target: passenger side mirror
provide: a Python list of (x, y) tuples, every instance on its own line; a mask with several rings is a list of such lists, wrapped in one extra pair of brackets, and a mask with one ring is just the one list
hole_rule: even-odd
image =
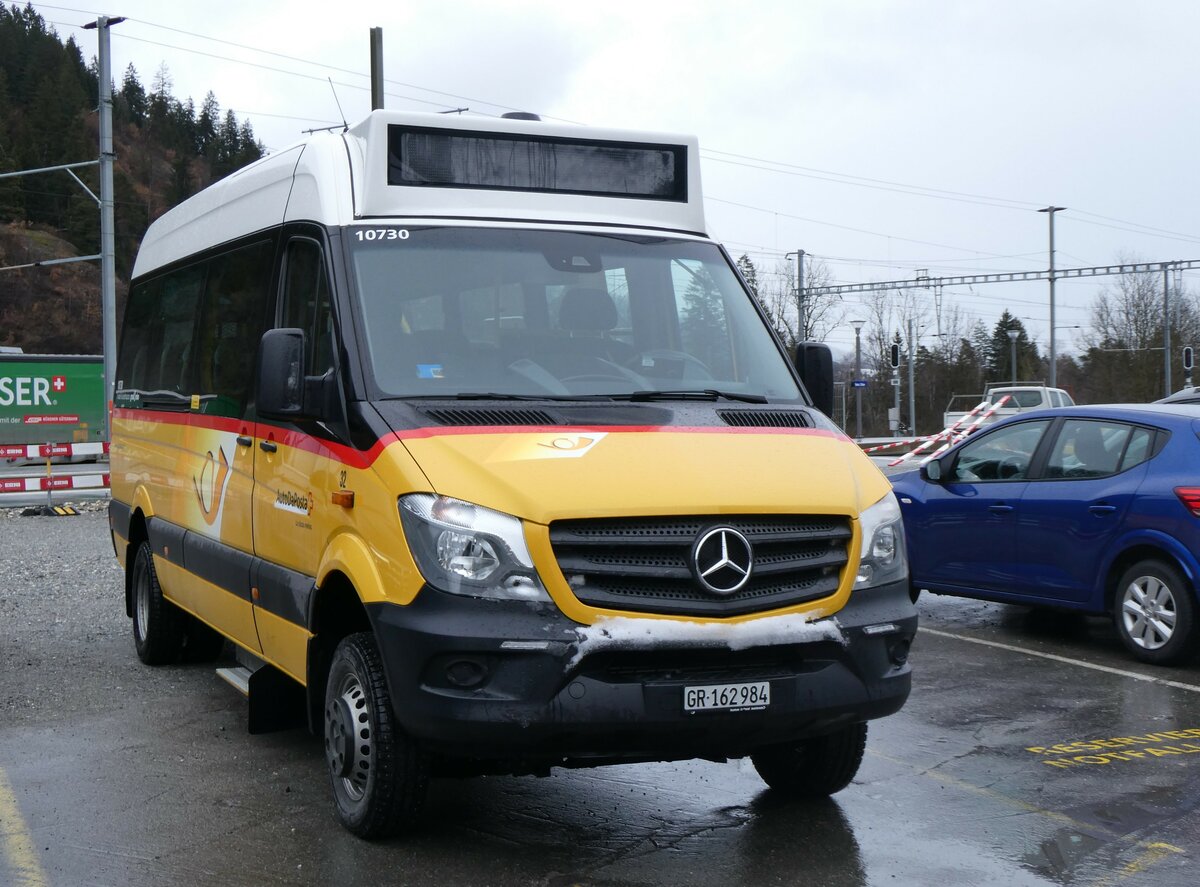
[(940, 483), (942, 479), (942, 465), (940, 461), (935, 459), (928, 462), (921, 466), (920, 470), (920, 474), (923, 479), (931, 483)]
[(813, 405), (828, 417), (833, 414), (834, 390), (832, 355), (828, 346), (822, 343), (812, 342), (804, 342), (797, 345), (795, 360), (795, 365), (803, 383), (813, 401)]
[(257, 410), (262, 416), (295, 420), (304, 418), (305, 368), (304, 364), (305, 346), (305, 333), (299, 329), (272, 329), (263, 335), (259, 348)]

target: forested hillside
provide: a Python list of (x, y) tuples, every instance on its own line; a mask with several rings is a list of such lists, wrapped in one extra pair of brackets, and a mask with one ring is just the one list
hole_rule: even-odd
[[(160, 66), (148, 88), (131, 64), (114, 87), (114, 186), (119, 314), (126, 281), (141, 237), (150, 222), (179, 201), (263, 154), (248, 121), (239, 121), (232, 112), (221, 113), (216, 97), (210, 91), (198, 108), (191, 97), (181, 101), (172, 95), (169, 70)], [(96, 159), (98, 151), (98, 80), (94, 58), (87, 62), (72, 38), (63, 42), (32, 7), (0, 6), (0, 174)], [(0, 345), (17, 345), (30, 352), (98, 353), (101, 347), (98, 263), (76, 264), (0, 272)], [(0, 179), (0, 268), (64, 256), (96, 254), (99, 250), (99, 214), (96, 202), (65, 171)], [(95, 194), (100, 192), (96, 167), (74, 170)]]

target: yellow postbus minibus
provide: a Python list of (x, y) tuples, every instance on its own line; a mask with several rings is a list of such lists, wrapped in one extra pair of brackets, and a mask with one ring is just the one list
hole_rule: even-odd
[(149, 228), (136, 261), (120, 342), (113, 410), (110, 524), (138, 656), (149, 665), (237, 656), (221, 673), (247, 694), (252, 733), (301, 721), (323, 739), (337, 817), (352, 833), (370, 838), (397, 833), (415, 820), (432, 774), (546, 774), (550, 769), (624, 762), (747, 758), (780, 794), (821, 797), (847, 786), (862, 760), (868, 721), (898, 711), (910, 692), (909, 648), (915, 632), (900, 513), (886, 478), (827, 417), (833, 392), (829, 349), (807, 343), (788, 355), (727, 254), (705, 231), (697, 142), (693, 138), (507, 119), (379, 111), (341, 133), (319, 133), (225, 178), (167, 213)]

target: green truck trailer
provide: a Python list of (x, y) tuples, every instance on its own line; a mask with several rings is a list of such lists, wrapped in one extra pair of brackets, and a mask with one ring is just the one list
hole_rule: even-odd
[(50, 444), (79, 444), (105, 441), (105, 401), (103, 359), (96, 355), (43, 355), (0, 353), (0, 458), (25, 456), (27, 446)]

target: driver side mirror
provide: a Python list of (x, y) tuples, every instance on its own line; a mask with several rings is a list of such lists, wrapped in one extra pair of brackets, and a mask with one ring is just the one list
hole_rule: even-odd
[(942, 482), (942, 461), (934, 459), (921, 466), (920, 471), (920, 476), (928, 482), (936, 484)]
[(262, 336), (259, 350), (257, 406), (258, 412), (268, 417), (298, 420), (303, 417), (304, 405), (304, 373), (305, 335), (301, 329), (271, 329)]
[(795, 363), (798, 373), (816, 408), (829, 417), (833, 414), (834, 390), (832, 355), (828, 345), (816, 342), (802, 342), (796, 346)]

